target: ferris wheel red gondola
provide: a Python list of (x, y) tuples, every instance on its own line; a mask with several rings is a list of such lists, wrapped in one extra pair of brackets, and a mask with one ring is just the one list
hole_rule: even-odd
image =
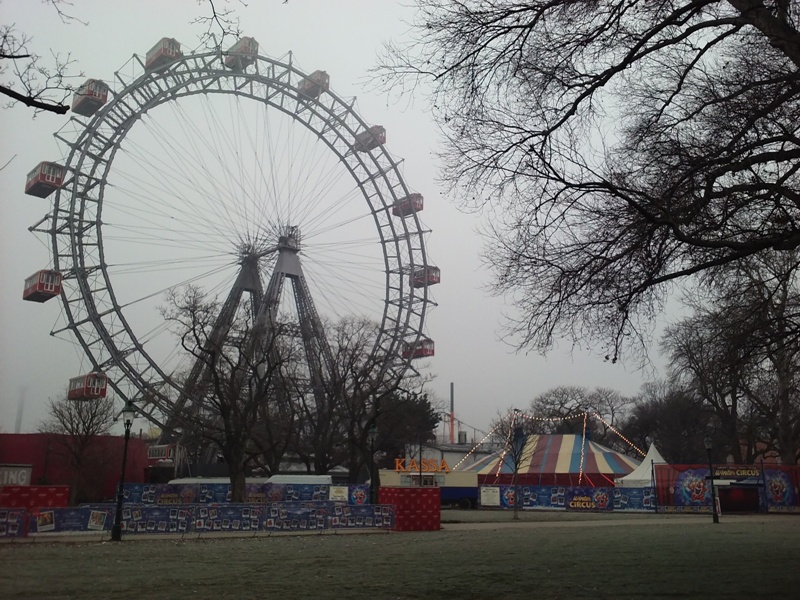
[(106, 397), (107, 391), (107, 377), (104, 373), (96, 372), (86, 374), (71, 378), (69, 382), (67, 397), (70, 400), (91, 400)]
[(61, 274), (56, 271), (46, 269), (38, 271), (25, 279), (23, 294), (23, 300), (35, 302), (45, 302), (50, 299), (57, 296), (61, 293), (61, 284), (62, 278)]
[[(111, 85), (94, 79), (81, 86), (73, 101), (74, 113), (86, 119), (70, 139), (63, 130), (56, 135), (68, 148), (66, 164), (42, 163), (26, 184), (27, 194), (45, 197), (57, 192), (44, 226), (31, 229), (50, 235), (54, 266), (47, 271), (61, 275), (65, 325), (53, 333), (72, 332), (95, 368), (122, 399), (143, 401), (142, 414), (168, 429), (171, 416), (184, 407), (185, 396), (173, 373), (182, 367), (145, 312), (164, 291), (189, 282), (231, 286), (227, 299), (239, 302), (245, 293), (261, 293), (258, 280), (265, 269), (292, 280), (296, 303), (307, 308), (297, 318), (319, 319), (313, 329), (323, 331), (319, 313), (332, 317), (356, 310), (380, 324), (372, 353), (382, 358), (391, 377), (400, 378), (414, 359), (433, 356), (433, 342), (423, 334), (426, 312), (433, 303), (428, 287), (440, 281), (439, 269), (427, 263), (426, 230), (421, 225), (422, 195), (410, 192), (386, 146), (386, 127), (364, 123), (352, 105), (332, 92), (327, 71), (302, 72), (290, 57), (278, 60), (260, 55), (254, 38), (242, 38), (224, 52), (184, 53), (178, 40), (164, 36), (142, 59), (136, 55)], [(282, 256), (295, 267), (280, 272)], [(162, 275), (179, 269), (184, 273), (172, 280)], [(284, 302), (276, 294), (267, 304)]]

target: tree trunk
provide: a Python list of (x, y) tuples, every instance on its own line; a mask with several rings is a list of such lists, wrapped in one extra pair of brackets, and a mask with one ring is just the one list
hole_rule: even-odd
[(233, 452), (228, 454), (225, 458), (229, 466), (230, 476), (231, 502), (236, 503), (241, 503), (246, 501), (246, 482), (245, 477), (244, 458), (243, 453)]

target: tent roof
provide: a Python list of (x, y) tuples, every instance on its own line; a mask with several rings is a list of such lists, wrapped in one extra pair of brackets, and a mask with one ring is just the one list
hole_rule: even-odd
[(646, 455), (639, 466), (627, 475), (617, 480), (616, 485), (622, 487), (648, 487), (653, 485), (652, 464), (666, 463), (653, 443), (651, 444)]
[[(522, 459), (517, 473), (522, 475), (559, 474), (575, 473), (604, 474), (611, 477), (625, 475), (632, 472), (640, 463), (636, 460), (577, 435), (547, 435), (535, 434), (527, 436), (521, 454)], [(463, 470), (476, 471), (480, 475), (512, 474), (514, 470), (512, 457), (503, 451), (499, 451), (471, 465)]]

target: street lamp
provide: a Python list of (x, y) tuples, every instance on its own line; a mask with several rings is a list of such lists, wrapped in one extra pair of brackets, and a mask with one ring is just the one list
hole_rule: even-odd
[(137, 410), (131, 401), (127, 401), (122, 411), (122, 415), (125, 433), (123, 455), (120, 478), (118, 486), (116, 508), (115, 518), (111, 533), (111, 541), (121, 541), (121, 528), (122, 508), (126, 465), (128, 445), (130, 437), (130, 430)]
[(378, 432), (375, 423), (369, 428), (367, 439), (369, 445), (370, 455), (370, 504), (377, 504), (378, 498), (378, 484), (376, 476), (375, 464), (375, 460), (374, 456), (375, 452), (375, 445), (377, 441)]
[(713, 523), (719, 523), (719, 517), (717, 509), (712, 460), (711, 454), (712, 446), (712, 440), (710, 436), (706, 435), (704, 439), (704, 445), (707, 452), (709, 469), (709, 477), (711, 489), (712, 517)]

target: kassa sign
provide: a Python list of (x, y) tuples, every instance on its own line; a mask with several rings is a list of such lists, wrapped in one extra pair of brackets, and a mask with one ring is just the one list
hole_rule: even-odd
[(446, 460), (428, 459), (425, 458), (421, 459), (421, 464), (415, 459), (411, 459), (395, 458), (395, 471), (400, 472), (419, 473), (420, 471), (424, 473), (431, 473), (450, 472), (450, 468)]

